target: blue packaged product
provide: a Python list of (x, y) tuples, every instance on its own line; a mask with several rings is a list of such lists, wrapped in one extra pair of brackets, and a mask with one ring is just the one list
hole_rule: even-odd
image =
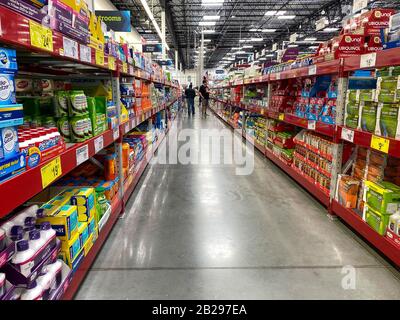
[(19, 151), (18, 134), (16, 128), (17, 127), (6, 127), (4, 128), (0, 128), (0, 159), (9, 159), (13, 158), (17, 155), (19, 155)]
[(16, 72), (18, 69), (16, 55), (16, 50), (12, 49), (4, 48), (0, 48), (0, 71), (11, 71)]
[(15, 86), (14, 74), (10, 73), (1, 73), (0, 76), (0, 105), (7, 105), (14, 104), (16, 103)]
[(24, 171), (25, 171), (25, 165), (26, 167), (25, 158), (23, 155), (17, 155), (9, 159), (0, 159), (0, 181), (3, 181), (13, 177), (14, 176)]
[(0, 106), (0, 128), (13, 126), (17, 126), (22, 125), (24, 121), (23, 114), (23, 105), (21, 104), (15, 104), (13, 105), (4, 105)]

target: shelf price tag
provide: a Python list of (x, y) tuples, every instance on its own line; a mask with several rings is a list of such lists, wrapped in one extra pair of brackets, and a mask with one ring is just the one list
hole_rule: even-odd
[(308, 75), (316, 75), (317, 71), (317, 66), (315, 65), (311, 65), (308, 70)]
[(385, 153), (388, 153), (389, 150), (390, 140), (385, 138), (373, 135), (372, 134), (371, 143), (371, 148), (372, 148)]
[(41, 170), (42, 187), (45, 188), (49, 185), (55, 180), (62, 175), (62, 169), (61, 160), (59, 156), (58, 157), (54, 159), (47, 164), (42, 167)]
[(104, 147), (104, 140), (103, 136), (101, 136), (97, 137), (94, 141), (95, 154), (96, 153), (97, 153), (103, 149)]
[(145, 121), (145, 115), (146, 114), (142, 113), (142, 121), (141, 119), (142, 122)]
[(307, 125), (307, 129), (310, 130), (315, 130), (316, 126), (316, 121), (314, 120), (309, 120)]
[(119, 137), (119, 129), (118, 127), (114, 129), (113, 133), (113, 137), (114, 141), (118, 139)]
[(89, 159), (89, 149), (87, 144), (83, 146), (76, 149), (76, 161), (77, 165), (78, 165), (84, 162)]
[(108, 68), (111, 70), (115, 71), (116, 69), (115, 58), (111, 56), (109, 56), (108, 59)]
[(282, 74), (278, 73), (276, 75), (276, 80), (280, 80), (281, 79), (281, 75)]
[(132, 65), (129, 65), (129, 73), (130, 75), (134, 75), (134, 69)]
[(135, 124), (135, 119), (132, 119), (131, 122), (131, 126), (133, 129), (136, 125)]
[(48, 51), (53, 52), (53, 44), (52, 31), (51, 29), (44, 26), (31, 20), (29, 20), (30, 36), (30, 41), (32, 46)]
[(79, 47), (80, 51), (80, 59), (82, 62), (91, 63), (91, 48), (82, 44), (81, 43)]
[(376, 62), (376, 52), (372, 52), (374, 53), (365, 54), (361, 55), (360, 60), (360, 68), (370, 68), (375, 66)]
[(341, 135), (341, 139), (344, 140), (348, 141), (352, 143), (354, 142), (354, 131), (346, 128), (342, 128)]
[(125, 133), (129, 132), (130, 130), (129, 123), (128, 121), (125, 125)]
[(123, 62), (122, 65), (122, 70), (124, 73), (128, 73), (128, 66), (126, 62)]
[(95, 62), (97, 65), (104, 66), (104, 52), (100, 50), (96, 50), (95, 55)]
[(278, 117), (279, 120), (281, 121), (285, 120), (284, 119), (285, 114), (284, 113), (280, 113)]
[(78, 43), (75, 41), (71, 39), (64, 37), (63, 38), (63, 44), (64, 56), (76, 59), (78, 60), (79, 58), (78, 47)]

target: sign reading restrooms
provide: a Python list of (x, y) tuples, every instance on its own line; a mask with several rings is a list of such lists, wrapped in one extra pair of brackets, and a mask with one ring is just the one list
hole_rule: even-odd
[(131, 30), (131, 26), (130, 11), (124, 10), (126, 11), (110, 11), (96, 10), (95, 12), (98, 17), (106, 24), (109, 29), (111, 29), (116, 32), (130, 32)]

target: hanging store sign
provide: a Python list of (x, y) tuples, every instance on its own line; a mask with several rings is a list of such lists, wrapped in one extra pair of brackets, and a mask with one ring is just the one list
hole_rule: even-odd
[(278, 48), (278, 44), (276, 43), (275, 42), (272, 46), (272, 51), (276, 51)]
[(162, 52), (162, 48), (161, 44), (143, 44), (142, 46), (144, 54), (145, 53), (149, 53)]
[(315, 26), (316, 24), (316, 31), (322, 30), (323, 29), (328, 25), (328, 21), (326, 17), (324, 17), (316, 21)]
[(353, 3), (353, 13), (355, 13), (367, 7), (368, 5), (368, 0), (354, 0)]
[(289, 41), (292, 43), (296, 42), (298, 36), (297, 33), (293, 33), (295, 34), (290, 35)]
[(107, 25), (108, 29), (110, 29), (116, 32), (130, 32), (131, 30), (131, 20), (130, 11), (124, 10), (126, 11), (116, 11), (118, 10), (110, 11), (96, 10), (95, 13), (97, 17)]

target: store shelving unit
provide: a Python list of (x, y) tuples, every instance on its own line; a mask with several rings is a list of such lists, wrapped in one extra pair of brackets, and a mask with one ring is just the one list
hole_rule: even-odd
[[(288, 79), (315, 75), (338, 74), (340, 79), (347, 79), (349, 72), (362, 69), (372, 69), (390, 66), (400, 66), (400, 47), (376, 52), (372, 54), (361, 55), (317, 63), (311, 66), (264, 75), (249, 79), (238, 79), (214, 89), (226, 89), (253, 84), (263, 84), (267, 86), (270, 82)], [(354, 211), (344, 207), (333, 198), (333, 188), (329, 194), (294, 168), (288, 165), (268, 149), (254, 145), (261, 152), (301, 185), (317, 199), (327, 207), (329, 213), (338, 216), (353, 228), (374, 247), (380, 251), (398, 267), (400, 266), (400, 247), (385, 237), (381, 236), (375, 231)], [(228, 106), (232, 106), (261, 116), (278, 120), (331, 137), (338, 146), (334, 159), (336, 168), (330, 173), (336, 183), (336, 174), (340, 173), (342, 157), (341, 149), (344, 143), (351, 143), (357, 146), (373, 148), (371, 142), (374, 137), (372, 133), (347, 128), (341, 124), (343, 120), (339, 118), (336, 126), (316, 121), (312, 121), (298, 117), (292, 114), (275, 112), (268, 109), (227, 100), (215, 97), (214, 102)], [(389, 146), (386, 154), (400, 158), (400, 140), (384, 137), (377, 137), (388, 141)], [(232, 127), (231, 119), (226, 119), (219, 114), (217, 110), (211, 108), (227, 125)], [(243, 137), (254, 144), (254, 139), (243, 131)], [(372, 57), (373, 64), (365, 65), (364, 59)], [(339, 95), (338, 100), (342, 99), (340, 106), (344, 109), (344, 97)], [(341, 81), (342, 85), (347, 82)]]

